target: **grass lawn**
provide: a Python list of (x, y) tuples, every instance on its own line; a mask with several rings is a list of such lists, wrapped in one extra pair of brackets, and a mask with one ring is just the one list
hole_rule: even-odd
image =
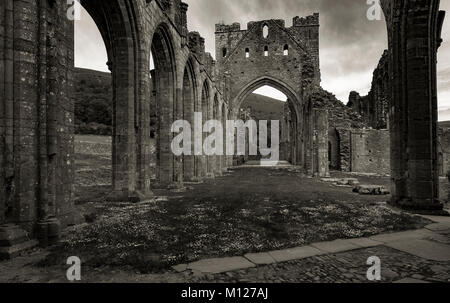
[(352, 193), (351, 188), (340, 188), (306, 177), (294, 168), (246, 168), (236, 169), (226, 176), (197, 185), (185, 193), (179, 194), (158, 192), (165, 196), (154, 201), (139, 204), (119, 203), (106, 203), (101, 200), (101, 192), (104, 187), (103, 180), (107, 179), (101, 159), (99, 169), (95, 170), (92, 156), (82, 155), (77, 163), (88, 163), (92, 170), (88, 175), (77, 171), (77, 182), (98, 189), (97, 196), (89, 203), (86, 190), (77, 190), (85, 196), (78, 206), (85, 211), (89, 211), (93, 223), (74, 228), (68, 233), (64, 242), (54, 248), (44, 262), (48, 265), (64, 264), (68, 256), (79, 256), (84, 265), (95, 267), (111, 266), (128, 267), (143, 273), (159, 272), (173, 265), (194, 261), (204, 258), (242, 255), (247, 253), (294, 247), (320, 241), (367, 236), (388, 232), (420, 228), (431, 222), (420, 217), (398, 212), (385, 204), (390, 196), (362, 196)]

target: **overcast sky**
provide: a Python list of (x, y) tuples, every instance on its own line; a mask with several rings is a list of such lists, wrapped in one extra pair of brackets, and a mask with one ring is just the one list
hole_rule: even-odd
[[(320, 12), (320, 53), (322, 80), (322, 86), (327, 90), (333, 93), (342, 101), (347, 103), (350, 90), (355, 90), (364, 95), (369, 91), (373, 72), (381, 56), (383, 50), (387, 48), (387, 33), (384, 21), (369, 21), (365, 15), (369, 7), (364, 0), (203, 0), (184, 0), (189, 4), (188, 17), (188, 26), (190, 31), (199, 31), (206, 40), (206, 49), (215, 57), (214, 34), (215, 24), (222, 22), (229, 24), (240, 21), (242, 29), (246, 29), (247, 22), (269, 19), (286, 19), (286, 26), (291, 26), (293, 17), (298, 16), (305, 16), (316, 12)], [(76, 22), (76, 66), (106, 71), (106, 54), (103, 43), (95, 26), (90, 18), (84, 12), (80, 21)], [(439, 79), (439, 106), (442, 111), (450, 108), (450, 13), (444, 25), (443, 34), (444, 42), (439, 51), (438, 75)], [(444, 0), (441, 4), (441, 9), (450, 11), (450, 1)], [(283, 97), (267, 90), (265, 94), (279, 98)]]

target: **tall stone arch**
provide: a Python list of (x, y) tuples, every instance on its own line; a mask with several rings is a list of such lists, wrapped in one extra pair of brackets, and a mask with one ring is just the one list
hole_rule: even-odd
[(232, 119), (237, 119), (239, 115), (239, 110), (247, 97), (250, 94), (257, 89), (264, 86), (270, 86), (284, 93), (288, 98), (287, 102), (290, 109), (291, 116), (293, 122), (292, 124), (293, 128), (291, 133), (293, 134), (292, 141), (292, 155), (291, 162), (295, 165), (299, 164), (301, 160), (302, 148), (301, 144), (304, 125), (299, 117), (302, 117), (303, 113), (302, 106), (303, 108), (302, 97), (293, 87), (279, 79), (269, 76), (264, 76), (252, 80), (239, 91), (234, 99), (231, 101), (233, 105), (231, 116)]
[[(210, 85), (208, 79), (204, 79), (202, 87), (201, 100), (202, 114), (203, 122), (210, 120), (212, 118), (211, 105), (211, 90)], [(211, 177), (211, 165), (209, 157), (202, 153), (201, 160), (202, 173), (202, 177)], [(204, 132), (202, 136), (203, 138), (203, 143), (206, 137)], [(203, 130), (203, 125), (202, 128)]]
[(178, 160), (171, 151), (171, 144), (173, 137), (171, 130), (172, 124), (183, 111), (182, 105), (177, 98), (177, 75), (175, 55), (173, 40), (168, 27), (167, 23), (162, 23), (155, 28), (151, 44), (151, 49), (155, 66), (155, 78), (154, 82), (156, 94), (155, 101), (157, 105), (158, 113), (158, 131), (156, 147), (157, 157), (157, 178), (158, 186), (165, 188), (174, 186), (183, 180), (179, 180), (178, 165)]
[[(191, 132), (192, 130), (191, 138), (194, 138), (195, 135), (194, 114), (199, 111), (197, 99), (198, 97), (196, 82), (197, 75), (195, 73), (194, 60), (190, 57), (185, 64), (185, 68), (183, 74), (183, 88), (182, 92), (183, 102), (183, 119), (188, 122), (191, 126)], [(184, 180), (190, 182), (194, 181), (198, 181), (198, 158), (194, 154), (194, 149), (192, 144), (191, 151), (192, 155), (184, 155), (183, 160), (183, 166)]]

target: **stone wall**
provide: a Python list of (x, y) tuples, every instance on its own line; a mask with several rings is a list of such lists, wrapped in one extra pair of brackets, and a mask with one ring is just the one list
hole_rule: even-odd
[(389, 132), (386, 130), (351, 130), (351, 172), (368, 173), (374, 173), (382, 175), (390, 175), (390, 141)]
[[(303, 84), (305, 64), (313, 64), (314, 83), (318, 85), (320, 81), (319, 50), (319, 16), (318, 14), (305, 18), (296, 18), (293, 27), (287, 28), (284, 20), (266, 20), (248, 23), (247, 30), (242, 30), (239, 22), (231, 25), (216, 24), (216, 57), (220, 76), (225, 88), (225, 95), (231, 102), (237, 116), (237, 111), (247, 95), (256, 89), (264, 85), (270, 85), (286, 94), (298, 109), (301, 105), (301, 97)], [(268, 33), (267, 37), (264, 36), (264, 28), (267, 28)]]
[(332, 94), (319, 87), (314, 87), (306, 96), (306, 100), (312, 103), (312, 107), (315, 109), (325, 109), (328, 111), (329, 129), (330, 138), (334, 138), (339, 142), (330, 142), (332, 147), (336, 147), (331, 152), (331, 153), (335, 159), (335, 164), (338, 164), (336, 168), (345, 171), (350, 171), (350, 138), (349, 133), (351, 129), (361, 129), (367, 127), (361, 116), (350, 108), (340, 101)]
[(389, 88), (388, 51), (385, 51), (382, 56), (376, 69), (374, 70), (370, 93), (366, 96), (360, 96), (358, 92), (352, 91), (350, 94), (347, 106), (351, 108), (362, 116), (365, 123), (370, 127), (377, 129), (388, 129), (389, 113)]
[(450, 171), (450, 129), (448, 128), (439, 128), (438, 141), (438, 148), (439, 170), (439, 175), (443, 177), (447, 175)]

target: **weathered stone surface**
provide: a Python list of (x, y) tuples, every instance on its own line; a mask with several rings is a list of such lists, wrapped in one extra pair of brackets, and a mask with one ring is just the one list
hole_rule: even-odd
[(311, 246), (328, 253), (335, 253), (340, 252), (357, 249), (361, 248), (362, 247), (354, 243), (349, 240), (336, 240), (334, 241), (315, 243), (311, 244)]
[(274, 258), (268, 253), (256, 253), (254, 254), (245, 254), (247, 255), (243, 256), (253, 263), (257, 265), (264, 265), (271, 264), (276, 262)]
[(11, 259), (16, 257), (25, 251), (34, 248), (40, 243), (36, 240), (29, 240), (27, 241), (18, 243), (11, 246), (1, 247), (0, 248), (0, 260), (6, 260)]
[(383, 186), (375, 185), (357, 185), (353, 190), (353, 191), (362, 195), (387, 195), (389, 194), (389, 190)]
[(384, 244), (389, 243), (400, 241), (412, 240), (419, 239), (423, 239), (427, 237), (428, 236), (432, 235), (432, 233), (426, 230), (415, 230), (413, 231), (408, 231), (395, 233), (383, 234), (370, 237), (368, 238), (371, 240), (384, 243)]
[(186, 264), (182, 264), (174, 266), (171, 268), (177, 272), (183, 272), (187, 270), (188, 269), (188, 265)]
[(381, 245), (384, 243), (367, 238), (357, 238), (353, 239), (349, 239), (348, 241), (351, 243), (363, 248), (375, 247), (376, 246)]
[(255, 265), (248, 260), (243, 257), (233, 257), (229, 258), (208, 259), (188, 264), (187, 269), (191, 270), (195, 270), (204, 273), (211, 273), (215, 274), (220, 273), (232, 271), (244, 269), (255, 267)]
[(292, 260), (296, 260), (305, 258), (318, 255), (324, 254), (325, 252), (311, 246), (303, 246), (303, 247), (281, 250), (273, 251), (269, 252), (270, 256), (278, 262), (284, 262)]
[(450, 245), (443, 244), (432, 241), (419, 239), (413, 239), (409, 240), (405, 240), (401, 241), (390, 242), (385, 245), (411, 254), (423, 258), (436, 261), (450, 261)]
[(426, 226), (425, 228), (431, 231), (443, 231), (450, 230), (450, 223), (437, 223)]

